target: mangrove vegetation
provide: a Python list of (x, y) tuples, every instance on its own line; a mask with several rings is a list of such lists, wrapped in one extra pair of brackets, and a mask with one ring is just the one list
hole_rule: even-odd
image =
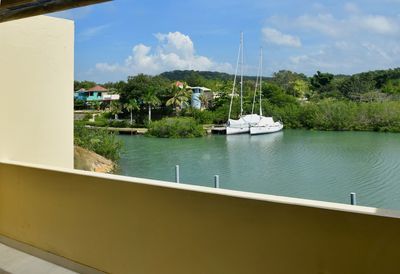
[[(318, 71), (313, 76), (309, 77), (303, 74), (285, 70), (280, 71), (265, 79), (262, 89), (263, 100), (262, 107), (265, 114), (283, 122), (286, 128), (300, 128), (320, 130), (352, 130), (400, 132), (400, 69), (394, 69), (366, 72), (353, 75), (335, 75)], [(189, 71), (172, 71), (155, 76), (143, 75), (131, 76), (125, 81), (105, 83), (105, 87), (120, 95), (120, 101), (109, 107), (108, 111), (99, 116), (94, 121), (86, 123), (99, 126), (109, 126), (113, 123), (126, 127), (149, 127), (149, 135), (164, 137), (174, 137), (181, 134), (192, 137), (199, 135), (186, 130), (193, 129), (202, 124), (224, 124), (227, 120), (233, 82), (233, 76), (225, 73)], [(191, 98), (186, 86), (199, 86), (206, 87), (212, 90), (212, 97), (201, 97), (201, 110), (189, 108)], [(247, 113), (251, 112), (255, 82), (255, 77), (244, 77), (244, 108)], [(233, 119), (239, 115), (239, 98), (234, 96), (233, 113)], [(76, 81), (75, 90), (88, 87), (96, 83), (84, 81), (80, 82)], [(183, 83), (183, 87), (177, 88), (176, 81)], [(106, 107), (94, 105), (93, 109), (103, 109)], [(160, 120), (167, 117), (180, 117), (181, 119), (169, 119)], [(167, 129), (175, 132), (166, 133)], [(187, 117), (192, 119), (182, 119)]]

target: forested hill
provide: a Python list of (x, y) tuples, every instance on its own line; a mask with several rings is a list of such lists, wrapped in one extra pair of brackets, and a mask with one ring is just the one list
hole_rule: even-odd
[[(336, 75), (328, 73), (322, 73), (318, 71), (313, 77), (308, 77), (301, 73), (297, 73), (285, 70), (274, 73), (272, 77), (263, 77), (266, 81), (278, 84), (285, 89), (299, 79), (307, 82), (313, 86), (315, 90), (321, 88), (324, 92), (337, 90), (339, 89), (343, 93), (365, 93), (370, 91), (377, 90), (392, 94), (396, 93), (400, 94), (400, 68), (393, 68), (395, 69), (379, 70), (358, 73), (353, 75)], [(161, 73), (160, 76), (171, 81), (183, 81), (191, 86), (206, 85), (213, 87), (213, 83), (225, 83), (232, 82), (234, 75), (219, 72), (205, 71), (180, 70)], [(244, 81), (256, 81), (256, 76), (245, 76)], [(323, 87), (318, 87), (322, 82)], [(317, 82), (322, 81), (321, 83)]]
[[(160, 76), (164, 77), (170, 80), (171, 81), (183, 81), (189, 83), (194, 83), (201, 82), (200, 79), (208, 80), (225, 81), (233, 80), (234, 76), (235, 75), (220, 72), (210, 71), (205, 71), (183, 70), (175, 70), (173, 71), (165, 72), (160, 74)], [(246, 80), (254, 80), (257, 78), (254, 76), (244, 76), (245, 81)]]
[(175, 70), (173, 71), (165, 72), (160, 74), (160, 76), (164, 77), (170, 80), (171, 81), (183, 81), (188, 82), (191, 80), (195, 80), (192, 78), (196, 78), (201, 77), (208, 80), (223, 80), (221, 81), (231, 80), (233, 76), (229, 74), (220, 72), (205, 71), (183, 70)]
[[(159, 75), (172, 81), (198, 82), (199, 78), (202, 79), (209, 80), (226, 81), (233, 80), (234, 75), (226, 73), (211, 71), (205, 71), (183, 70), (173, 70), (175, 71), (164, 72)], [(352, 75), (353, 77), (369, 78), (373, 78), (380, 87), (388, 80), (400, 79), (400, 68), (395, 68), (393, 69), (381, 70), (377, 70), (373, 71), (363, 72)], [(350, 77), (351, 75), (345, 75), (339, 74), (337, 75), (331, 74), (334, 78), (341, 79), (345, 79)], [(257, 78), (254, 76), (244, 76), (244, 80), (254, 80)], [(275, 77), (264, 77), (268, 80), (271, 80)], [(288, 72), (290, 71), (281, 70), (280, 72)], [(303, 78), (306, 78), (305, 74)]]

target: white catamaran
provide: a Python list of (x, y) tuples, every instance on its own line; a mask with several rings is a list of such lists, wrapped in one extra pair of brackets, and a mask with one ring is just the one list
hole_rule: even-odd
[[(279, 131), (283, 129), (283, 125), (279, 122), (274, 122), (272, 117), (266, 117), (262, 116), (262, 103), (261, 99), (262, 95), (262, 50), (260, 56), (260, 62), (255, 91), (253, 101), (252, 114), (243, 115), (243, 70), (244, 66), (243, 33), (241, 33), (240, 45), (239, 50), (236, 69), (234, 79), (233, 87), (231, 97), (228, 120), (226, 128), (226, 134), (229, 135), (247, 133), (249, 133), (253, 135), (258, 134), (262, 134), (275, 132)], [(238, 120), (231, 119), (233, 101), (236, 93), (236, 89), (237, 77), (239, 66), (241, 70), (240, 87), (240, 115)], [(258, 88), (260, 93), (260, 114), (254, 114), (255, 99)]]
[[(241, 36), (238, 56), (236, 69), (231, 97), (228, 120), (226, 128), (226, 134), (229, 135), (245, 133), (249, 133), (251, 125), (256, 125), (260, 120), (260, 116), (255, 114), (247, 115), (243, 115), (243, 71), (244, 67), (243, 38), (243, 33), (241, 33)], [(231, 119), (231, 117), (233, 102), (236, 92), (237, 77), (239, 66), (241, 70), (240, 87), (240, 115), (238, 120)]]
[(260, 60), (258, 76), (256, 82), (256, 86), (253, 101), (252, 113), (254, 113), (255, 100), (258, 89), (259, 95), (259, 120), (256, 124), (251, 124), (250, 129), (250, 134), (252, 135), (265, 134), (277, 132), (283, 130), (283, 124), (280, 122), (274, 122), (273, 117), (264, 117), (262, 110), (262, 81), (263, 59), (263, 52), (261, 47), (260, 52)]

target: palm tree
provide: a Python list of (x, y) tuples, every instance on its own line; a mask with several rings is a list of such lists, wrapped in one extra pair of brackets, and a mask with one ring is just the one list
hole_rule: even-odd
[(117, 101), (112, 101), (110, 105), (110, 111), (114, 116), (115, 119), (118, 119), (118, 114), (122, 112), (122, 108), (120, 103)]
[(203, 93), (199, 96), (199, 99), (201, 103), (201, 107), (202, 111), (203, 109), (207, 109), (208, 107), (209, 99), (207, 95)]
[(97, 101), (92, 101), (90, 104), (93, 109), (96, 110), (100, 110), (101, 104), (101, 102)]
[(142, 98), (143, 102), (144, 103), (148, 105), (148, 116), (149, 124), (151, 121), (151, 115), (152, 107), (154, 107), (160, 105), (161, 102), (159, 98), (157, 97), (156, 92), (154, 89), (148, 89), (146, 93), (144, 94)]
[(171, 93), (172, 97), (166, 102), (166, 106), (171, 106), (171, 105), (175, 107), (177, 117), (179, 113), (183, 106), (188, 106), (189, 96), (190, 96), (188, 87), (186, 85), (181, 88), (174, 85), (173, 85), (171, 89)]
[(124, 104), (124, 108), (129, 112), (130, 112), (130, 124), (133, 125), (133, 117), (132, 112), (135, 110), (140, 110), (139, 105), (136, 99), (132, 99), (130, 100), (129, 101), (129, 102)]

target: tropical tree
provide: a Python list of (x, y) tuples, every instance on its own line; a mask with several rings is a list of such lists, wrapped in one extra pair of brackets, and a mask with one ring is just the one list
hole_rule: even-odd
[(118, 113), (119, 115), (122, 111), (122, 107), (121, 104), (117, 101), (112, 101), (110, 105), (110, 111), (114, 116), (115, 119), (118, 119)]
[(263, 86), (262, 91), (263, 96), (271, 103), (274, 105), (281, 107), (285, 107), (287, 105), (293, 105), (291, 104), (297, 105), (298, 103), (297, 99), (293, 96), (286, 94), (284, 90), (279, 86), (273, 83), (264, 82)]
[(92, 101), (91, 100), (90, 105), (94, 110), (100, 110), (101, 106), (101, 102), (99, 101)]
[(329, 73), (321, 73), (320, 71), (316, 71), (318, 72), (311, 78), (311, 84), (314, 90), (320, 92), (328, 92), (332, 91), (332, 86), (330, 85), (333, 79), (334, 79), (334, 75)]
[(121, 96), (127, 100), (134, 98), (143, 98), (149, 89), (153, 89), (157, 91), (157, 93), (161, 93), (168, 88), (169, 82), (168, 80), (162, 77), (158, 76), (152, 76), (141, 74), (137, 75), (128, 77), (128, 82), (124, 85), (120, 84), (121, 88)]
[(128, 101), (129, 102), (124, 104), (124, 108), (129, 112), (130, 112), (130, 124), (133, 125), (133, 114), (132, 116), (133, 111), (138, 110), (140, 109), (139, 105), (136, 99), (132, 99)]
[(83, 109), (85, 106), (85, 101), (83, 100), (78, 99), (74, 98), (74, 109)]
[(301, 98), (303, 98), (308, 94), (310, 90), (308, 82), (299, 79), (295, 81), (293, 85), (293, 96)]
[(84, 89), (89, 89), (95, 86), (96, 84), (95, 82), (89, 81), (74, 81), (74, 90), (76, 91), (83, 88)]
[(199, 96), (199, 99), (201, 103), (201, 108), (203, 109), (207, 109), (208, 107), (209, 99), (207, 95), (203, 93)]
[(151, 121), (151, 117), (152, 107), (154, 107), (160, 105), (161, 103), (160, 99), (157, 96), (156, 90), (149, 88), (151, 89), (147, 89), (147, 90), (142, 97), (143, 103), (148, 105), (148, 118), (149, 124)]
[(188, 106), (189, 96), (190, 96), (189, 92), (189, 88), (185, 85), (182, 87), (178, 87), (174, 84), (171, 89), (171, 95), (172, 97), (166, 102), (166, 106), (173, 106), (175, 109), (177, 117), (180, 111), (184, 106)]
[(382, 91), (383, 93), (392, 94), (400, 94), (400, 79), (395, 79), (397, 80), (388, 80), (384, 86), (382, 87)]
[(362, 94), (371, 92), (375, 91), (375, 87), (376, 83), (370, 74), (358, 74), (358, 75), (354, 75), (344, 81), (340, 85), (339, 89), (342, 93), (344, 95), (351, 98), (354, 95)]
[(274, 83), (283, 89), (287, 94), (292, 95), (295, 93), (294, 88), (296, 81), (307, 81), (307, 76), (303, 74), (301, 74), (287, 70), (280, 70), (279, 72), (275, 72), (271, 80)]
[(205, 84), (205, 79), (202, 75), (195, 71), (190, 71), (188, 77), (186, 80), (187, 84), (191, 86), (204, 86)]

